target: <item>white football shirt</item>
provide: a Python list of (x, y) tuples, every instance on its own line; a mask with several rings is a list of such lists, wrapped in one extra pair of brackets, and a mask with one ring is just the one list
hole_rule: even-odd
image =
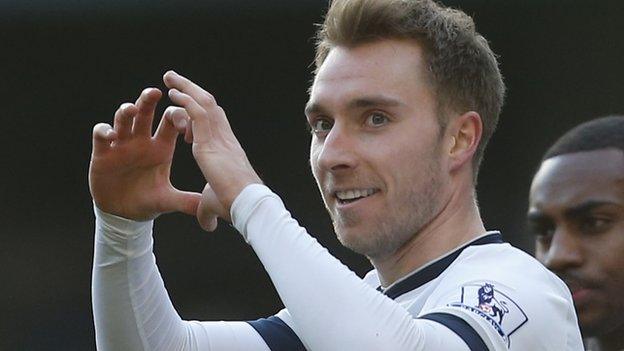
[(251, 322), (211, 322), (183, 321), (175, 311), (157, 269), (152, 251), (151, 222), (135, 222), (96, 211), (96, 237), (93, 276), (93, 304), (98, 349), (151, 350), (259, 350), (358, 350), (583, 350), (570, 294), (563, 283), (531, 257), (505, 243), (498, 232), (489, 232), (419, 269), (382, 290), (375, 270), (361, 279), (331, 255), (292, 218), (277, 195), (263, 185), (249, 185), (236, 199), (231, 210), (233, 224), (253, 248), (269, 274), (286, 308), (274, 316)]

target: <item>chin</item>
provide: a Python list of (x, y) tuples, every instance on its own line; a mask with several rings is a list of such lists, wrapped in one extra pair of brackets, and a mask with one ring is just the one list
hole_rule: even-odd
[(334, 229), (337, 235), (339, 242), (345, 247), (357, 253), (362, 255), (369, 256), (370, 252), (376, 250), (370, 246), (375, 246), (370, 243), (370, 237), (365, 233), (359, 232), (354, 228), (347, 228), (334, 226)]
[(383, 235), (379, 235), (379, 231), (368, 231), (358, 230), (355, 228), (349, 228), (347, 229), (334, 227), (338, 239), (342, 245), (356, 253), (363, 255), (369, 258), (381, 258), (386, 257), (392, 254), (396, 251), (392, 241), (387, 240)]
[(624, 321), (620, 320), (618, 325), (618, 319), (622, 319), (622, 317), (608, 316), (598, 313), (585, 312), (583, 313), (578, 313), (579, 324), (583, 337), (595, 337), (611, 333), (615, 330), (624, 327)]

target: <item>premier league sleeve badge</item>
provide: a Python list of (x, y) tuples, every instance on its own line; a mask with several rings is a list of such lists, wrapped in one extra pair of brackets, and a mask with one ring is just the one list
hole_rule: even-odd
[(490, 324), (509, 346), (510, 342), (510, 336), (528, 321), (528, 317), (517, 303), (512, 300), (509, 296), (497, 289), (495, 285), (490, 283), (483, 283), (481, 284), (469, 284), (462, 286), (461, 290), (460, 301), (447, 304), (448, 307), (460, 308), (471, 312), (484, 319), (489, 326)]

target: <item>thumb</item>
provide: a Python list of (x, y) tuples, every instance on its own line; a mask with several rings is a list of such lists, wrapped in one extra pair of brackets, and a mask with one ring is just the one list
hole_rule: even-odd
[(205, 230), (210, 231), (214, 231), (217, 226), (217, 218), (220, 217), (226, 220), (230, 220), (230, 215), (223, 207), (209, 184), (206, 185), (203, 191), (200, 203), (197, 209), (197, 219), (201, 227)]
[(171, 202), (169, 207), (176, 211), (195, 216), (201, 199), (201, 194), (194, 192), (190, 192), (182, 191), (174, 189), (173, 195), (169, 198)]

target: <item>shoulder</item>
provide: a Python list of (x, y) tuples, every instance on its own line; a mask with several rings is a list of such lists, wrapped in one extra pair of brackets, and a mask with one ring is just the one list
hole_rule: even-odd
[(563, 282), (528, 254), (508, 244), (492, 244), (467, 248), (444, 273), (420, 314), (425, 314), (434, 312), (450, 314), (459, 317), (468, 322), (480, 335), (509, 347), (514, 343), (522, 349), (547, 349), (543, 345), (549, 345), (550, 349), (566, 349), (569, 342), (566, 338), (577, 338), (578, 329), (571, 296)]
[(545, 289), (555, 291), (560, 294), (569, 296), (569, 291), (562, 281), (533, 257), (523, 251), (508, 244), (509, 243), (475, 246), (466, 248), (447, 270), (443, 278), (444, 283), (453, 285), (457, 282), (476, 280), (493, 280), (516, 290), (525, 290), (533, 291), (536, 284)]

